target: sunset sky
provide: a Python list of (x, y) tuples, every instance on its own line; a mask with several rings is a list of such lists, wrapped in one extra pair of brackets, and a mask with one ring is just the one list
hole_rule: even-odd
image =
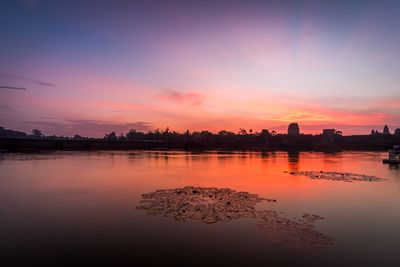
[(241, 128), (259, 131), (263, 128), (284, 132), (289, 122), (298, 122), (303, 133), (319, 133), (324, 128), (336, 128), (346, 134), (367, 134), (374, 128), (380, 131), (387, 123), (392, 131), (400, 126), (400, 1), (270, 1), (140, 1), (48, 1), (19, 1), (5, 0), (0, 2), (0, 86), (26, 87), (26, 90), (0, 89), (0, 126), (28, 132), (39, 127), (45, 134), (101, 136), (113, 130), (119, 133), (134, 129), (145, 131), (168, 127), (173, 130), (209, 130), (215, 132), (221, 129), (237, 131)]

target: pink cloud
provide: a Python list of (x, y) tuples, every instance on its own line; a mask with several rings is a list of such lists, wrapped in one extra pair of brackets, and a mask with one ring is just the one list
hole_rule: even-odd
[(164, 88), (163, 92), (157, 95), (158, 98), (164, 99), (171, 102), (189, 104), (195, 106), (201, 105), (205, 99), (205, 96), (199, 93), (195, 92), (191, 92), (183, 93), (175, 90), (165, 89)]

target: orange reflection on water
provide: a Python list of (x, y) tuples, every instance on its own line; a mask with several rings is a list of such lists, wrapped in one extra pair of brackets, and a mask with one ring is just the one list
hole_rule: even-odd
[[(215, 251), (224, 247), (230, 255), (240, 255), (248, 248), (261, 259), (280, 258), (270, 243), (280, 243), (304, 246), (303, 239), (298, 230), (304, 234), (302, 225), (295, 224), (307, 214), (316, 214), (326, 219), (318, 222), (303, 235), (307, 240), (322, 241), (323, 245), (331, 242), (317, 233), (333, 239), (333, 248), (324, 252), (333, 259), (340, 259), (344, 252), (358, 250), (357, 259), (366, 263), (380, 255), (380, 260), (394, 261), (397, 254), (399, 213), (397, 208), (400, 201), (400, 172), (381, 163), (385, 153), (365, 152), (322, 153), (316, 152), (219, 152), (189, 153), (181, 151), (157, 151), (101, 152), (63, 152), (39, 156), (35, 159), (22, 155), (0, 161), (0, 216), (2, 220), (2, 237), (6, 244), (17, 244), (6, 252), (18, 251), (17, 245), (36, 255), (42, 247), (36, 244), (41, 240), (60, 251), (72, 251), (83, 242), (82, 250), (100, 243), (105, 246), (105, 251), (126, 251), (129, 256), (136, 258), (148, 250), (153, 254), (155, 248), (159, 253), (172, 245), (179, 245), (180, 251), (191, 248), (190, 258), (206, 248)], [(211, 224), (199, 224), (197, 219), (182, 224), (163, 216), (146, 216), (143, 211), (135, 209), (140, 201), (142, 194), (162, 189), (183, 188), (187, 186), (224, 188), (256, 194), (262, 198), (276, 199), (276, 202), (257, 202), (254, 208), (258, 219), (269, 219), (256, 226), (254, 218)], [(311, 179), (301, 175), (291, 175), (290, 172), (322, 170), (328, 172), (344, 172), (372, 175), (387, 179), (381, 182), (356, 181), (351, 183), (336, 181)], [(306, 255), (302, 252), (297, 256), (314, 258), (315, 254)], [(257, 235), (258, 230), (264, 234)], [(394, 255), (391, 259), (386, 255)]]
[(349, 172), (381, 176), (388, 171), (382, 164), (371, 164), (377, 161), (376, 154), (368, 155), (361, 159), (357, 160), (360, 155), (354, 155), (350, 153), (334, 154), (303, 152), (219, 152), (195, 153), (164, 151), (137, 151), (129, 152), (62, 153), (59, 159), (16, 161), (5, 161), (1, 163), (3, 178), (2, 188), (8, 192), (20, 193), (27, 196), (49, 192), (71, 192), (91, 194), (100, 202), (106, 201), (100, 197), (106, 195), (107, 201), (126, 201), (130, 203), (138, 199), (141, 193), (161, 188), (172, 188), (188, 186), (195, 186), (229, 188), (239, 191), (251, 192), (267, 198), (276, 198), (280, 202), (289, 203), (295, 206), (305, 202), (325, 203), (335, 197), (352, 192), (347, 196), (353, 199), (362, 198), (360, 194), (378, 194), (388, 184), (372, 185), (362, 182), (357, 185), (332, 181), (311, 180), (306, 177), (289, 175), (283, 171), (306, 171), (310, 170), (337, 171)]

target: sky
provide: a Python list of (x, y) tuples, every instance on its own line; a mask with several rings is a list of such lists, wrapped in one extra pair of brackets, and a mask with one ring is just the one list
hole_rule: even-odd
[(0, 86), (23, 87), (27, 90), (0, 89), (0, 126), (28, 132), (35, 128), (41, 129), (43, 133), (70, 136), (76, 134), (101, 137), (107, 132), (125, 133), (130, 129), (145, 131), (168, 128), (172, 130), (186, 131), (208, 130), (214, 132), (224, 129), (236, 132), (241, 128), (259, 131), (267, 129), (285, 133), (290, 122), (298, 122), (303, 133), (320, 133), (323, 128), (336, 128), (345, 134), (369, 134), (372, 129), (382, 130), (386, 123), (392, 131), (400, 126), (400, 30), (400, 1), (191, 1), (88, 1), (2, 0), (0, 6)]

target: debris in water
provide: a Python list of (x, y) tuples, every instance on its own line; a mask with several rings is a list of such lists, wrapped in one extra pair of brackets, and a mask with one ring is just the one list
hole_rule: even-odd
[[(254, 194), (250, 194), (246, 192), (237, 192), (233, 190), (225, 188), (221, 189), (216, 188), (194, 187), (189, 186), (182, 188), (174, 189), (158, 190), (154, 192), (142, 195), (144, 200), (141, 201), (142, 205), (136, 208), (143, 209), (149, 214), (161, 214), (168, 217), (173, 217), (179, 221), (184, 221), (187, 219), (201, 220), (206, 223), (215, 223), (219, 221), (228, 221), (233, 219), (237, 219), (241, 217), (256, 217), (255, 205), (265, 199), (261, 198)], [(276, 202), (276, 199), (268, 199), (267, 202)]]
[(301, 248), (322, 249), (328, 245), (332, 245), (333, 243), (332, 239), (315, 230), (311, 224), (306, 222), (297, 222), (280, 216), (276, 214), (270, 214), (263, 219), (257, 223), (257, 227), (261, 233), (265, 236), (275, 244), (295, 248)]
[(142, 195), (141, 205), (135, 207), (140, 210), (145, 210), (147, 215), (161, 215), (174, 218), (178, 222), (183, 222), (189, 219), (194, 220), (199, 220), (208, 224), (213, 224), (219, 222), (225, 222), (242, 218), (256, 218), (261, 219), (257, 225), (259, 230), (271, 241), (275, 244), (284, 245), (291, 247), (303, 248), (304, 247), (320, 249), (326, 245), (332, 244), (332, 240), (313, 229), (313, 222), (324, 219), (318, 215), (310, 214), (303, 214), (303, 219), (297, 221), (286, 218), (282, 216), (283, 212), (279, 212), (271, 210), (256, 210), (255, 205), (263, 201), (272, 202), (276, 202), (276, 199), (264, 199), (255, 194), (251, 194), (247, 192), (239, 192), (226, 188), (216, 188), (187, 186), (182, 188), (158, 190)]
[(323, 220), (324, 218), (320, 216), (314, 214), (310, 214), (305, 213), (302, 217), (305, 221), (309, 223), (313, 223), (318, 220)]
[(359, 181), (364, 181), (379, 182), (385, 180), (385, 179), (370, 175), (359, 174), (344, 172), (319, 171), (305, 171), (289, 172), (285, 171), (285, 173), (288, 173), (292, 175), (302, 176), (306, 176), (312, 179), (322, 179), (340, 181), (348, 182)]

